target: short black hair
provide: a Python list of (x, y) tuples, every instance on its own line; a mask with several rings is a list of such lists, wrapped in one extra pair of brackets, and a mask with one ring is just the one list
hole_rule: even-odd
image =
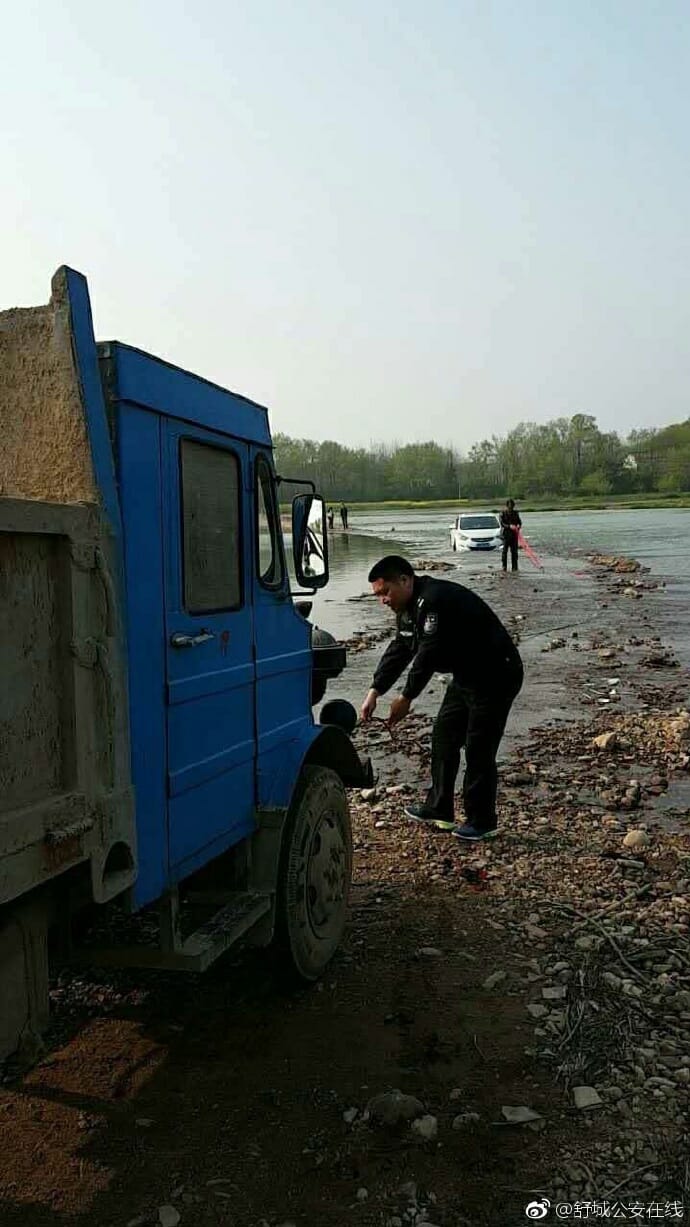
[(398, 555), (388, 555), (379, 560), (371, 569), (368, 576), (368, 582), (372, 583), (380, 579), (387, 581), (395, 580), (402, 576), (414, 577), (414, 569), (408, 560)]

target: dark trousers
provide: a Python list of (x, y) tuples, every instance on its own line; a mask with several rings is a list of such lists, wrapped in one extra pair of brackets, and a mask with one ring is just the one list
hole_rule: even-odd
[(432, 785), (425, 804), (435, 811), (440, 819), (453, 821), (455, 784), (459, 768), (461, 747), (465, 747), (466, 764), (463, 785), (463, 801), (466, 820), (481, 829), (494, 827), (496, 823), (497, 768), (496, 757), (511, 706), (522, 685), (522, 668), (517, 668), (491, 694), (481, 694), (462, 688), (454, 681), (449, 684), (434, 724), (432, 738)]
[(504, 537), (502, 552), (502, 566), (503, 570), (507, 570), (507, 563), (508, 553), (510, 550), (511, 562), (511, 570), (518, 571), (518, 540), (517, 533), (510, 529), (510, 537)]

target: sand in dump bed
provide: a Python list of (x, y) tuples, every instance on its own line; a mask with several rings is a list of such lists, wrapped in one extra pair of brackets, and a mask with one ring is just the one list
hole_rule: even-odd
[(53, 295), (48, 306), (3, 311), (0, 317), (0, 496), (64, 503), (96, 502), (97, 495), (86, 428), (69, 333), (65, 275), (60, 271), (53, 280)]

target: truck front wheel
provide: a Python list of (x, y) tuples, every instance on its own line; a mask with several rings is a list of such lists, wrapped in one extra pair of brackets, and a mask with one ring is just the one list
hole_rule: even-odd
[(280, 954), (288, 959), (291, 970), (301, 980), (309, 982), (317, 979), (335, 953), (344, 931), (352, 869), (352, 838), (347, 798), (341, 779), (330, 769), (314, 766), (303, 768), (287, 822), (281, 858), (276, 925), (276, 942)]

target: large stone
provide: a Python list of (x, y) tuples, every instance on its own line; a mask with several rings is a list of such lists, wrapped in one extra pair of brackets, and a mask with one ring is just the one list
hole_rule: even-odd
[(637, 829), (633, 829), (627, 832), (623, 840), (623, 847), (630, 849), (643, 849), (649, 847), (651, 843), (650, 836), (643, 830)]
[(424, 1141), (434, 1141), (438, 1134), (438, 1119), (432, 1115), (425, 1114), (412, 1122), (411, 1128), (413, 1132)]
[(550, 986), (542, 988), (542, 996), (545, 1001), (554, 1001), (563, 1000), (567, 994), (567, 988), (564, 986)]
[(576, 1107), (581, 1110), (591, 1110), (602, 1106), (603, 1102), (595, 1088), (586, 1086), (573, 1087), (574, 1102)]
[(598, 749), (609, 750), (615, 748), (618, 743), (618, 737), (615, 731), (609, 731), (594, 737), (591, 744)]
[(541, 1115), (530, 1108), (526, 1106), (502, 1106), (501, 1112), (505, 1120), (512, 1124), (527, 1124), (542, 1120)]
[(597, 947), (600, 943), (601, 939), (593, 935), (584, 935), (577, 938), (574, 944), (577, 949), (588, 951)]
[(413, 1121), (425, 1114), (424, 1106), (415, 1096), (403, 1094), (400, 1090), (396, 1089), (378, 1095), (372, 1098), (367, 1105), (367, 1110), (370, 1120), (385, 1127), (394, 1128), (402, 1124)]
[(483, 981), (482, 987), (486, 990), (490, 990), (506, 979), (507, 974), (506, 971), (501, 969), (493, 972)]
[(174, 1206), (170, 1205), (161, 1205), (158, 1211), (158, 1220), (161, 1227), (177, 1227), (181, 1220), (180, 1214)]
[(526, 1008), (529, 1014), (535, 1019), (540, 1019), (545, 1017), (549, 1012), (548, 1006), (538, 1003), (529, 1003)]

